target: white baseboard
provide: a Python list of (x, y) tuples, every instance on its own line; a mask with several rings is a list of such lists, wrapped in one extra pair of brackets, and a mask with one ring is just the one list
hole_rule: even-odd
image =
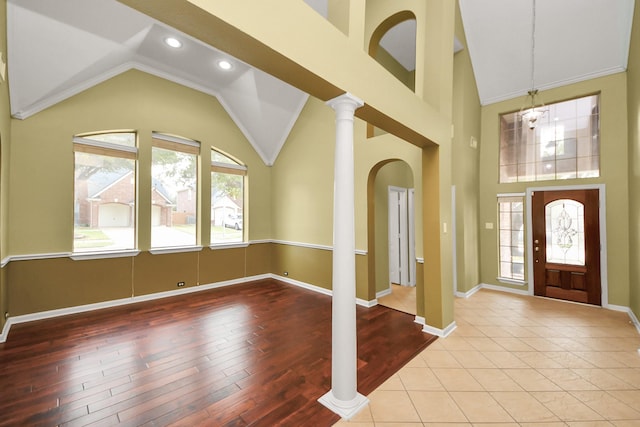
[(366, 308), (370, 308), (378, 305), (378, 301), (377, 299), (371, 300), (365, 300), (358, 298), (356, 298), (356, 304), (362, 306)]
[(520, 295), (528, 296), (530, 295), (529, 291), (517, 289), (501, 286), (482, 283), (479, 285), (482, 289), (486, 289), (504, 292)]
[(424, 323), (422, 331), (443, 338), (447, 337), (455, 330), (457, 326), (455, 320), (448, 325), (448, 326), (443, 329), (438, 328), (431, 326)]
[(426, 323), (426, 319), (421, 316), (416, 316), (414, 322), (419, 324), (423, 326), (422, 331), (440, 337), (445, 338), (448, 336), (456, 329), (457, 325), (455, 321), (452, 321), (446, 328), (442, 329), (431, 326)]
[(332, 292), (331, 290), (314, 285), (304, 282), (293, 279), (286, 276), (282, 276), (274, 274), (269, 274), (270, 277), (277, 280), (299, 287), (319, 293), (331, 296)]
[(483, 284), (479, 284), (470, 290), (466, 292), (461, 292), (455, 291), (455, 296), (460, 298), (464, 298), (466, 299), (470, 297), (481, 289), (482, 289)]
[[(304, 282), (289, 278), (289, 277), (272, 274), (268, 275), (274, 279), (296, 286), (309, 290), (320, 293), (325, 295), (332, 296), (332, 290), (321, 287)], [(378, 303), (377, 299), (371, 300), (364, 300), (356, 297), (356, 304), (368, 308), (370, 308), (377, 305)]]
[(91, 311), (158, 299), (196, 292), (259, 280), (262, 280), (273, 277), (269, 274), (265, 274), (209, 284), (195, 286), (174, 290), (107, 301), (40, 312), (10, 317), (7, 320), (0, 336), (0, 343), (6, 342), (11, 326), (15, 324), (47, 319), (73, 314), (81, 313)]
[[(528, 296), (532, 295), (527, 291), (505, 287), (481, 283), (468, 292), (463, 294), (456, 292), (456, 296), (467, 298), (480, 289), (486, 289), (515, 294)], [(640, 335), (640, 321), (632, 310), (628, 307), (609, 304), (603, 304), (602, 308), (605, 309), (627, 313)], [(574, 303), (570, 301), (563, 301), (569, 303)], [(562, 301), (564, 300), (557, 300)]]
[(376, 293), (376, 298), (380, 298), (386, 296), (386, 295), (390, 295), (392, 293), (392, 289), (390, 288), (377, 292)]
[[(121, 299), (89, 304), (16, 316), (8, 318), (0, 335), (0, 343), (6, 342), (10, 329), (13, 324), (23, 323), (85, 312), (135, 303), (154, 300), (179, 295), (196, 292), (271, 278), (277, 280), (299, 287), (326, 295), (332, 296), (332, 291), (318, 286), (295, 280), (290, 278), (269, 273), (269, 274), (258, 275), (225, 281), (162, 292), (125, 298)], [(356, 304), (369, 308), (377, 305), (377, 299), (369, 301), (357, 298)]]
[(633, 311), (628, 307), (609, 304), (606, 304), (608, 305), (602, 307), (610, 310), (617, 311), (627, 313), (627, 314), (630, 318), (631, 322), (633, 323), (639, 334), (640, 334), (640, 322)]
[(0, 343), (5, 343), (9, 333), (12, 324), (11, 317), (9, 317), (6, 321), (1, 334), (0, 335)]

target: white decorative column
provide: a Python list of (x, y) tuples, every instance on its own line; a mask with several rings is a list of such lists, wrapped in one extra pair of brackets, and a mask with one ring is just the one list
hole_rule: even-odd
[(363, 101), (347, 93), (326, 102), (336, 113), (336, 129), (334, 189), (332, 302), (332, 375), (331, 379), (332, 389), (318, 400), (321, 403), (344, 418), (349, 419), (368, 403), (368, 399), (357, 392), (357, 356), (355, 270), (355, 231), (354, 174), (354, 156), (353, 139), (355, 110), (363, 105)]

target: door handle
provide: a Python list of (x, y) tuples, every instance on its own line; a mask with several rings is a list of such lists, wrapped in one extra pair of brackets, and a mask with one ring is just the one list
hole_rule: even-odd
[(537, 252), (539, 251), (539, 247), (537, 246), (533, 248), (535, 249), (534, 250)]

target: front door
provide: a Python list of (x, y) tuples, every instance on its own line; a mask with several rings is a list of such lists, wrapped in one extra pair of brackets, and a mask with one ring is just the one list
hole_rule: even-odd
[(599, 201), (599, 189), (583, 190), (537, 191), (532, 194), (532, 205), (534, 280), (534, 295), (543, 296), (597, 305), (601, 305), (600, 262)]

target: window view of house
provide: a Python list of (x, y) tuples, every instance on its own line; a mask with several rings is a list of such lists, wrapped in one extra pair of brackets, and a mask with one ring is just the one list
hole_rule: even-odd
[(197, 218), (197, 163), (200, 147), (198, 142), (173, 136), (153, 133), (152, 162), (152, 195), (151, 218), (151, 248), (190, 246), (195, 246), (197, 242), (196, 228)]
[(521, 111), (500, 115), (500, 183), (554, 180), (596, 177), (600, 176), (599, 109), (599, 95), (592, 95), (580, 98), (548, 105), (542, 108), (543, 114), (534, 128), (530, 128), (522, 118)]
[(73, 252), (86, 252), (135, 249), (136, 176), (136, 134), (132, 132), (90, 135), (74, 138), (75, 175), (74, 186), (74, 225)]
[(212, 150), (211, 176), (211, 244), (238, 242), (243, 241), (244, 220), (243, 212), (244, 200), (244, 184), (247, 168), (234, 160), (217, 151)]
[(518, 281), (524, 281), (524, 205), (522, 196), (504, 196), (498, 197), (499, 223), (499, 274), (500, 278)]

